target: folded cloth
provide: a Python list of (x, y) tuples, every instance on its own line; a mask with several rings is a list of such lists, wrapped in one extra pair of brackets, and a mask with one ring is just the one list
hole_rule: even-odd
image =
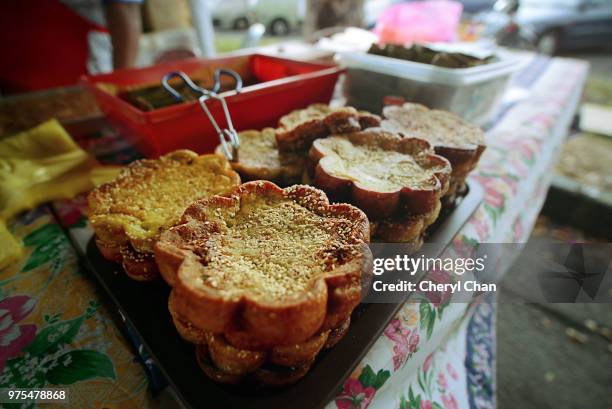
[(22, 248), (21, 244), (10, 232), (7, 228), (4, 220), (0, 219), (0, 243), (3, 243), (0, 246), (0, 269), (3, 269), (11, 263), (17, 261), (22, 255)]
[[(6, 228), (5, 222), (20, 212), (34, 207), (42, 203), (55, 200), (71, 198), (82, 192), (90, 190), (97, 184), (115, 177), (117, 173), (116, 169), (100, 172), (96, 159), (80, 148), (63, 128), (57, 120), (52, 119), (34, 128), (0, 140), (0, 236), (11, 235)], [(0, 268), (9, 261), (20, 254), (20, 244), (13, 239), (13, 243), (0, 253)]]

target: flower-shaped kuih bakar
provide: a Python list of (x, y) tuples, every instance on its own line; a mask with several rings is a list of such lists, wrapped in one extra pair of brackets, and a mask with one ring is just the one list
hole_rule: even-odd
[(179, 224), (163, 233), (155, 247), (156, 261), (165, 280), (172, 286), (172, 313), (196, 329), (224, 336), (235, 347), (247, 349), (264, 349), (276, 346), (297, 344), (324, 330), (335, 328), (348, 318), (361, 299), (363, 284), (371, 270), (371, 254), (367, 244), (369, 237), (368, 219), (362, 211), (348, 204), (330, 204), (322, 191), (309, 186), (294, 186), (283, 189), (268, 181), (255, 181), (243, 184), (225, 195), (198, 201), (187, 208)]
[(306, 108), (293, 111), (279, 119), (278, 127), (276, 131), (276, 138), (278, 150), (282, 152), (307, 152), (314, 140), (320, 138), (324, 138), (330, 135), (355, 132), (380, 125), (381, 118), (377, 115), (364, 111), (359, 111), (352, 107), (343, 107), (333, 108), (324, 104), (313, 104)]
[[(263, 180), (268, 180), (283, 186), (299, 183), (302, 178), (306, 156), (296, 152), (279, 152), (276, 145), (275, 130), (271, 128), (265, 128), (261, 131), (253, 130), (239, 132), (240, 150), (237, 161), (231, 162), (233, 169), (240, 174), (242, 181)], [(224, 155), (220, 144), (215, 151), (218, 155)]]
[(464, 120), (455, 114), (439, 110), (431, 110), (421, 104), (407, 103), (401, 106), (386, 106), (383, 111), (384, 119), (381, 124), (382, 128), (392, 132), (396, 132), (408, 137), (417, 137), (427, 140), (432, 146), (436, 153), (448, 159), (452, 167), (452, 171), (448, 195), (449, 203), (453, 200), (455, 195), (464, 189), (465, 180), (469, 172), (474, 169), (486, 147), (484, 132), (478, 127)]
[(281, 386), (295, 382), (306, 374), (321, 351), (334, 347), (346, 333), (350, 325), (350, 316), (341, 322), (336, 328), (322, 330), (305, 341), (296, 344), (275, 346), (265, 349), (247, 349), (234, 346), (236, 341), (221, 334), (216, 334), (198, 329), (180, 317), (175, 310), (176, 297), (175, 293), (171, 293), (168, 305), (172, 318), (178, 332), (184, 340), (196, 345), (196, 360), (207, 376), (220, 383), (237, 383), (248, 377), (264, 385)]
[(185, 208), (195, 200), (224, 192), (240, 184), (239, 175), (231, 169), (229, 162), (223, 157), (212, 154), (200, 156), (189, 150), (179, 150), (167, 154), (157, 159), (147, 159), (135, 161), (122, 170), (115, 180), (97, 187), (88, 196), (89, 219), (96, 234), (96, 244), (105, 258), (122, 264), (126, 273), (130, 278), (140, 281), (150, 281), (159, 276), (153, 254), (153, 246), (161, 231), (174, 225), (178, 222)]
[(332, 200), (351, 203), (363, 210), (372, 222), (428, 214), (439, 210), (440, 198), (446, 191), (451, 170), (449, 162), (444, 158), (435, 154), (427, 141), (415, 138), (403, 138), (395, 134), (375, 129), (350, 134), (336, 135), (315, 141), (310, 151), (310, 163), (309, 170), (316, 186), (326, 192)]

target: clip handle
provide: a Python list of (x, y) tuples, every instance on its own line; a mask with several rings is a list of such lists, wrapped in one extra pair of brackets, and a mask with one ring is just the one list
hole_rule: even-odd
[(235, 85), (233, 89), (236, 93), (240, 93), (243, 86), (243, 82), (241, 77), (236, 71), (229, 69), (221, 68), (214, 71), (213, 78), (214, 84), (212, 90), (211, 88), (212, 93), (217, 94), (221, 89), (222, 84), (221, 82), (221, 78), (223, 75), (228, 76), (234, 79)]
[[(206, 114), (214, 128), (219, 138), (225, 156), (231, 161), (238, 161), (239, 138), (232, 121), (225, 99), (217, 94), (221, 87), (221, 76), (226, 75), (232, 77), (235, 81), (235, 85), (234, 90), (238, 93), (241, 91), (243, 83), (239, 74), (232, 70), (228, 69), (217, 69), (214, 73), (214, 86), (210, 91), (197, 85), (182, 71), (172, 71), (163, 76), (161, 83), (164, 88), (178, 101), (184, 100), (180, 93), (170, 85), (169, 81), (174, 78), (179, 78), (193, 91), (201, 93), (201, 95), (198, 99), (200, 106)], [(214, 118), (206, 104), (206, 100), (213, 98), (220, 101), (224, 114), (228, 128), (222, 129)]]
[(203, 95), (210, 95), (210, 91), (195, 84), (184, 72), (180, 71), (173, 71), (164, 75), (161, 81), (162, 87), (167, 91), (178, 101), (183, 101), (183, 96), (170, 85), (169, 81), (174, 78), (179, 78), (192, 90)]

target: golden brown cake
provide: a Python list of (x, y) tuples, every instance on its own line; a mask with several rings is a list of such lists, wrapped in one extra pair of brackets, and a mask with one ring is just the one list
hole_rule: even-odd
[[(262, 180), (268, 180), (283, 186), (294, 184), (300, 182), (306, 159), (306, 154), (294, 152), (279, 152), (276, 145), (275, 130), (271, 128), (266, 128), (261, 131), (250, 130), (239, 133), (240, 147), (237, 161), (231, 163), (233, 169), (239, 173), (243, 181)], [(217, 154), (224, 155), (220, 145), (216, 150)]]
[(336, 201), (345, 201), (353, 204), (362, 209), (372, 221), (429, 213), (437, 207), (441, 196), (446, 192), (450, 171), (450, 164), (441, 156), (435, 155), (426, 141), (415, 138), (402, 138), (397, 135), (375, 129), (344, 135), (336, 135), (315, 141), (310, 151), (310, 167), (315, 186), (320, 188)]
[(370, 273), (371, 253), (366, 244), (369, 239), (369, 223), (364, 213), (355, 207), (345, 204), (330, 205), (324, 192), (308, 186), (293, 186), (282, 190), (271, 182), (257, 181), (243, 184), (224, 196), (216, 196), (193, 203), (184, 213), (180, 224), (164, 232), (155, 246), (156, 261), (164, 277), (173, 287), (175, 312), (195, 327), (215, 334), (222, 333), (235, 347), (252, 350), (299, 343), (324, 330), (334, 328), (348, 317), (361, 298), (363, 275)]
[(448, 159), (452, 167), (452, 171), (448, 196), (453, 197), (463, 188), (467, 174), (475, 167), (486, 146), (484, 132), (480, 128), (465, 121), (456, 115), (449, 112), (438, 110), (431, 110), (420, 104), (407, 103), (401, 106), (388, 106), (383, 109), (384, 119), (381, 124), (382, 129), (399, 133), (407, 137), (413, 137), (425, 139), (432, 145), (436, 153)]
[(247, 350), (236, 348), (229, 343), (222, 334), (207, 334), (206, 343), (208, 346), (211, 357), (216, 366), (224, 372), (232, 374), (242, 375), (253, 371), (261, 367), (266, 362), (281, 366), (290, 367), (300, 366), (313, 361), (325, 345), (331, 330), (325, 330), (298, 344), (286, 346), (280, 346), (274, 347), (268, 350)]
[(174, 306), (175, 296), (171, 295), (168, 305), (174, 323), (181, 337), (187, 341), (196, 344), (198, 349), (202, 349), (201, 345), (206, 345), (206, 359), (208, 368), (203, 368), (208, 375), (222, 382), (236, 383), (246, 376), (259, 378), (275, 368), (282, 373), (286, 373), (294, 368), (309, 367), (321, 350), (333, 347), (347, 333), (350, 323), (350, 318), (345, 319), (337, 328), (323, 330), (303, 342), (292, 345), (277, 346), (262, 350), (254, 350), (242, 349), (232, 345), (223, 334), (215, 334), (197, 329), (191, 324), (177, 315)]
[[(346, 319), (335, 329), (321, 331), (305, 341), (294, 345), (274, 347), (268, 350), (247, 350), (233, 347), (222, 334), (214, 334), (206, 333), (204, 342), (197, 344), (196, 351), (196, 358), (206, 374), (214, 380), (223, 383), (236, 383), (247, 377), (254, 379), (264, 384), (274, 386), (286, 385), (294, 382), (304, 376), (318, 355), (322, 350), (333, 347), (346, 333), (350, 324), (350, 319)], [(282, 378), (287, 375), (287, 379)]]
[(332, 108), (324, 104), (314, 104), (305, 109), (294, 111), (282, 117), (279, 121), (276, 137), (278, 149), (282, 152), (299, 152), (308, 150), (315, 139), (323, 138), (332, 134), (338, 134), (354, 132), (371, 127), (379, 126), (381, 117), (364, 111), (358, 111), (351, 107)]
[(177, 223), (186, 207), (197, 199), (224, 192), (241, 183), (238, 174), (232, 170), (227, 160), (217, 155), (198, 155), (192, 151), (182, 150), (170, 153), (154, 160), (141, 160), (134, 162), (125, 168), (116, 179), (93, 190), (88, 197), (89, 219), (97, 237), (96, 242), (102, 254), (111, 261), (122, 262), (127, 274), (134, 279), (146, 281), (157, 277), (157, 267), (153, 260), (153, 245), (161, 231)]
[(185, 341), (195, 344), (199, 344), (206, 343), (206, 339), (207, 333), (204, 331), (193, 326), (193, 324), (178, 314), (174, 306), (175, 302), (175, 293), (171, 291), (168, 302), (168, 307), (173, 323), (179, 334)]
[(252, 378), (260, 384), (272, 387), (279, 387), (288, 385), (294, 383), (306, 375), (312, 365), (313, 361), (307, 362), (299, 366), (291, 367), (286, 367), (270, 364), (266, 364), (249, 373), (241, 374), (235, 374), (229, 373), (217, 367), (211, 357), (209, 346), (205, 344), (196, 345), (196, 359), (203, 372), (210, 378), (218, 383), (233, 384), (239, 383), (246, 376)]
[(439, 202), (437, 206), (431, 211), (427, 213), (416, 215), (411, 215), (400, 217), (389, 218), (377, 221), (371, 222), (371, 229), (372, 233), (371, 237), (373, 242), (400, 243), (409, 244), (407, 250), (411, 253), (419, 250), (423, 242), (424, 235), (428, 227), (436, 221), (440, 213), (441, 203)]

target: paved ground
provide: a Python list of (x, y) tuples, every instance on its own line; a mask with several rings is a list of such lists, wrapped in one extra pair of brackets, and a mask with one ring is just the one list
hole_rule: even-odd
[[(582, 305), (499, 304), (498, 322), (498, 352), (497, 356), (498, 404), (499, 409), (612, 409), (612, 353), (609, 349), (610, 342), (602, 336), (591, 332), (584, 326), (583, 321), (587, 319), (599, 318), (603, 315), (612, 316), (612, 306), (600, 304), (595, 309)], [(567, 336), (568, 328), (573, 328), (586, 338), (583, 344)], [(563, 307), (567, 307), (569, 311), (578, 321), (572, 320)]]
[[(532, 289), (527, 287), (534, 281), (526, 280), (526, 274), (508, 274), (502, 283), (498, 306), (497, 329), (497, 361), (498, 409), (612, 409), (612, 304), (538, 304), (525, 302)], [(540, 227), (534, 236), (559, 238), (550, 227)], [(580, 233), (576, 232), (574, 237), (580, 240)], [(564, 228), (565, 235), (568, 229)]]
[[(612, 304), (529, 304), (522, 302), (521, 294), (526, 289), (521, 287), (521, 277), (507, 276), (502, 284), (497, 323), (497, 361), (498, 409), (612, 409), (612, 339), (610, 333), (612, 326)], [(612, 82), (612, 54), (594, 53), (571, 54), (571, 58), (584, 58), (591, 63), (591, 78), (604, 79)], [(534, 234), (559, 238), (559, 229), (564, 230), (564, 238), (571, 236), (580, 239), (580, 232), (544, 223)]]

